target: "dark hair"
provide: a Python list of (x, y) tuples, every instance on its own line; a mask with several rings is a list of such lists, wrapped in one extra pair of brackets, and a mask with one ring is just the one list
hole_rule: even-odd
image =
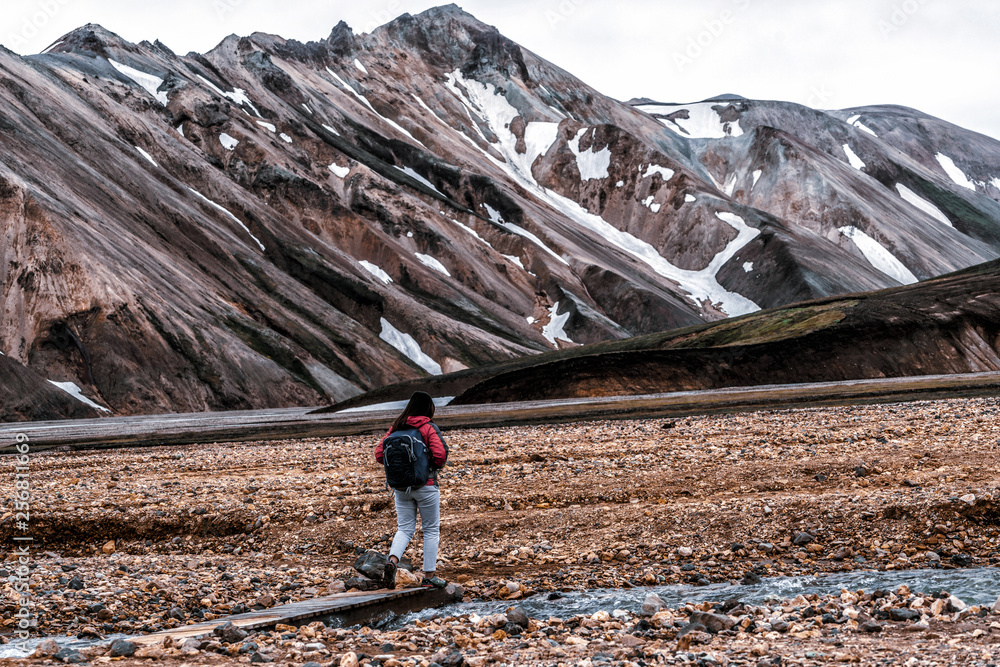
[(433, 418), (435, 410), (435, 406), (432, 398), (428, 393), (421, 391), (417, 391), (411, 397), (403, 412), (393, 421), (390, 431), (394, 431), (407, 428), (407, 419), (412, 416), (424, 416), (429, 418)]

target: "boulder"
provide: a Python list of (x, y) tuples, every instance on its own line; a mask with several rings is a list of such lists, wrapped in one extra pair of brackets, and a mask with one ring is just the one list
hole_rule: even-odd
[(219, 637), (222, 642), (229, 644), (234, 644), (242, 642), (248, 635), (247, 631), (234, 625), (231, 621), (224, 624), (213, 629), (213, 634)]
[(120, 638), (113, 641), (110, 646), (110, 651), (108, 655), (113, 658), (116, 657), (131, 657), (135, 654), (137, 647), (133, 642)]
[(354, 569), (370, 579), (381, 581), (385, 567), (388, 562), (388, 556), (373, 550), (367, 550), (358, 557), (353, 565)]
[(421, 585), (422, 581), (422, 577), (404, 569), (399, 569), (396, 574), (395, 583), (395, 588), (398, 589), (413, 587)]
[(895, 621), (916, 621), (920, 619), (921, 615), (919, 612), (913, 609), (905, 608), (894, 608), (889, 611), (890, 618)]
[(45, 639), (37, 645), (32, 657), (46, 657), (54, 655), (59, 652), (60, 647), (56, 641), (52, 639)]
[(509, 622), (517, 625), (523, 628), (527, 628), (529, 624), (529, 619), (523, 608), (519, 606), (515, 606), (507, 609), (506, 616)]
[(702, 625), (710, 634), (716, 634), (722, 631), (731, 629), (736, 624), (735, 620), (728, 616), (723, 614), (717, 614), (706, 612), (693, 612), (689, 618), (689, 623)]
[(662, 599), (654, 593), (650, 593), (646, 597), (641, 606), (641, 616), (650, 617), (666, 607), (666, 605)]

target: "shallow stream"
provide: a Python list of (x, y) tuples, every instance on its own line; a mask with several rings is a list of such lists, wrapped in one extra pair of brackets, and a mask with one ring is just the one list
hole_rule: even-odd
[[(656, 593), (670, 607), (679, 607), (689, 602), (720, 601), (737, 598), (746, 603), (756, 604), (793, 598), (801, 594), (837, 595), (842, 589), (872, 591), (880, 588), (892, 590), (905, 583), (913, 592), (930, 593), (947, 591), (970, 605), (992, 605), (1000, 594), (1000, 568), (977, 568), (948, 570), (932, 569), (877, 572), (873, 571), (767, 578), (757, 585), (728, 584), (724, 583), (705, 586), (676, 585), (625, 589), (601, 589), (563, 593), (556, 600), (540, 594), (516, 602), (504, 601), (459, 603), (385, 619), (380, 627), (400, 628), (418, 619), (426, 620), (436, 617), (469, 614), (488, 615), (502, 612), (513, 604), (521, 606), (529, 617), (542, 618), (571, 616), (620, 609), (637, 614), (645, 597), (650, 593)], [(124, 635), (111, 635), (102, 640), (83, 640), (62, 636), (52, 637), (63, 647), (83, 648), (109, 642)], [(18, 650), (14, 644), (0, 645), (0, 658), (25, 657), (43, 638), (33, 638), (27, 642), (28, 652)]]
[(670, 607), (679, 607), (689, 602), (720, 601), (737, 598), (745, 603), (758, 604), (812, 594), (827, 595), (838, 594), (842, 589), (872, 591), (882, 588), (892, 590), (905, 583), (912, 591), (931, 594), (945, 590), (971, 605), (992, 605), (1000, 595), (1000, 568), (977, 568), (948, 570), (859, 571), (803, 576), (765, 578), (762, 583), (754, 585), (720, 583), (703, 586), (680, 585), (641, 587), (629, 589), (596, 589), (585, 591), (561, 593), (562, 597), (551, 600), (545, 595), (536, 595), (516, 602), (504, 601), (459, 603), (438, 609), (429, 609), (409, 614), (387, 621), (386, 626), (401, 627), (417, 619), (425, 620), (437, 616), (454, 616), (473, 613), (483, 616), (502, 612), (514, 604), (521, 606), (532, 618), (566, 617), (618, 609), (638, 614), (645, 596), (654, 592)]

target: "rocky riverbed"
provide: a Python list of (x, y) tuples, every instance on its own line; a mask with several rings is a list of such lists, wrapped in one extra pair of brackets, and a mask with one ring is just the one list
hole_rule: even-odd
[[(439, 575), (464, 585), (467, 600), (496, 600), (513, 609), (521, 600), (585, 589), (756, 582), (767, 577), (825, 572), (982, 567), (1000, 563), (1000, 482), (996, 473), (1000, 436), (995, 398), (764, 412), (671, 420), (606, 422), (446, 432), (452, 458), (442, 477), (442, 546)], [(352, 568), (358, 549), (386, 550), (394, 528), (394, 513), (371, 451), (378, 436), (32, 455), (32, 591), (40, 607), (37, 635), (134, 635), (366, 585)], [(991, 664), (1000, 627), (990, 605), (959, 608), (966, 603), (894, 590), (726, 607), (725, 601), (676, 606), (648, 617), (612, 609), (561, 618), (505, 619), (467, 615), (416, 621), (401, 629), (283, 629), (225, 644), (217, 640), (140, 650), (150, 659), (191, 662), (263, 660), (352, 664), (350, 653), (370, 664), (457, 664), (459, 654), (467, 664), (654, 664), (661, 662), (714, 664), (818, 664), (831, 661), (895, 664)], [(690, 628), (693, 613), (723, 614), (735, 624), (718, 630)], [(5, 511), (0, 528), (6, 540), (14, 533), (12, 516)], [(104, 649), (89, 649), (91, 662), (112, 659)], [(3, 625), (10, 632), (15, 608), (7, 604)], [(419, 535), (409, 554), (419, 555)]]

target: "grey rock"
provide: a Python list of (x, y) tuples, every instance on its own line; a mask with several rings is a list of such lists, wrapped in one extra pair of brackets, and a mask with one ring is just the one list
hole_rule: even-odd
[(248, 635), (247, 631), (234, 625), (231, 621), (224, 624), (213, 629), (213, 634), (219, 637), (223, 643), (232, 644), (242, 642)]
[(258, 652), (254, 652), (250, 657), (250, 663), (269, 663), (274, 661), (274, 658), (268, 655)]
[(881, 633), (883, 629), (883, 626), (875, 621), (870, 620), (864, 622), (859, 625), (859, 631), (872, 634)]
[(120, 638), (113, 641), (110, 646), (109, 657), (129, 657), (133, 656), (137, 648), (135, 644), (125, 639)]
[(462, 653), (458, 651), (452, 651), (445, 654), (436, 654), (434, 660), (443, 667), (462, 667), (465, 663), (464, 657)]
[(894, 608), (889, 611), (890, 618), (895, 621), (915, 621), (920, 619), (921, 615), (918, 611), (907, 608)]
[(382, 578), (385, 566), (388, 562), (388, 556), (373, 550), (367, 550), (358, 557), (353, 565), (354, 569), (370, 579), (380, 581)]
[(690, 623), (690, 622), (681, 626), (678, 631), (677, 636), (678, 639), (694, 632), (707, 632), (706, 627), (698, 623)]
[(807, 532), (799, 532), (793, 540), (793, 544), (800, 546), (802, 546), (814, 541), (815, 538)]
[(51, 656), (59, 652), (60, 647), (56, 641), (52, 639), (45, 639), (37, 645), (33, 655), (35, 657), (46, 657)]
[(523, 628), (527, 628), (529, 624), (529, 619), (524, 609), (518, 605), (507, 609), (506, 614), (508, 621)]
[(52, 656), (55, 659), (64, 663), (71, 664), (87, 663), (87, 657), (75, 649), (66, 647), (61, 649)]
[(968, 554), (960, 553), (952, 555), (950, 559), (951, 563), (957, 566), (962, 567), (967, 567), (973, 564), (973, 557)]
[(665, 603), (659, 596), (654, 593), (650, 593), (646, 597), (642, 604), (641, 608), (640, 615), (650, 617), (666, 607)]
[(701, 624), (710, 634), (716, 634), (722, 631), (731, 629), (736, 624), (735, 620), (726, 615), (706, 612), (693, 612), (689, 618), (689, 622), (693, 624)]

